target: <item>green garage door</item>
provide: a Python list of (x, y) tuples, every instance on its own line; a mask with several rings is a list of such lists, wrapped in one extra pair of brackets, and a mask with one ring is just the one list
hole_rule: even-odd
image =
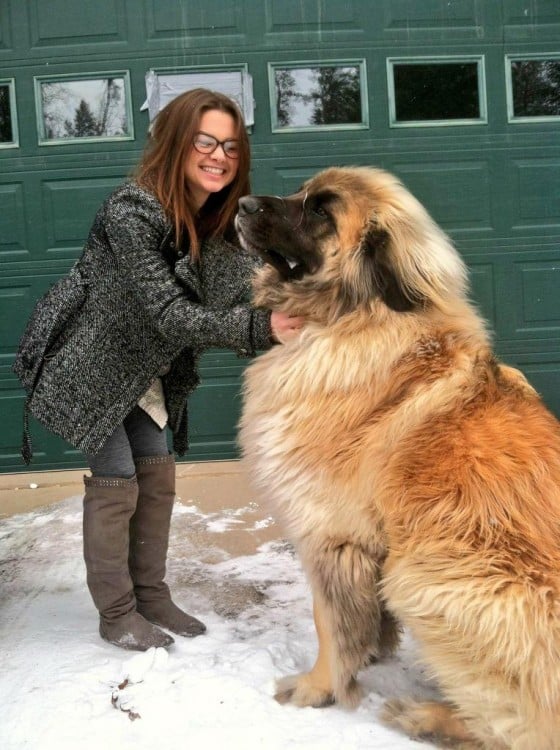
[[(0, 9), (0, 401), (1, 408), (0, 471), (22, 470), (19, 454), (23, 394), (10, 370), (16, 345), (34, 302), (76, 259), (99, 203), (130, 171), (140, 155), (149, 121), (145, 74), (164, 85), (206, 80), (227, 88), (232, 76), (241, 88), (248, 114), (255, 108), (251, 132), (254, 190), (278, 194), (294, 190), (307, 176), (328, 165), (372, 164), (396, 172), (453, 238), (472, 271), (473, 295), (494, 329), (497, 350), (504, 360), (521, 368), (556, 413), (560, 415), (560, 7), (557, 0), (344, 0), (19, 0), (1, 0)], [(229, 352), (213, 351), (203, 357), (203, 383), (191, 402), (193, 441), (190, 460), (234, 457), (242, 362)], [(83, 466), (80, 455), (33, 423), (36, 470)]]

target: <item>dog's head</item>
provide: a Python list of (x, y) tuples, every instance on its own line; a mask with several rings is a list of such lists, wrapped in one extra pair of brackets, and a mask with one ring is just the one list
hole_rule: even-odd
[(260, 255), (268, 265), (256, 282), (257, 303), (276, 308), (290, 309), (307, 315), (313, 307), (313, 317), (331, 319), (361, 307), (381, 304), (394, 311), (407, 313), (431, 305), (444, 305), (445, 301), (465, 294), (465, 267), (448, 239), (422, 206), (395, 177), (381, 170), (361, 167), (351, 168), (328, 168), (307, 181), (297, 193), (286, 197), (248, 195), (240, 200), (235, 227), (245, 248)]

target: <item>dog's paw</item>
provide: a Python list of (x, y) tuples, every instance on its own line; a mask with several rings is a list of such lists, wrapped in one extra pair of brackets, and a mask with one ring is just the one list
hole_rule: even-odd
[[(410, 699), (394, 699), (386, 702), (381, 713), (381, 720), (387, 725), (401, 730), (414, 739), (425, 739), (436, 743), (436, 747), (449, 748), (456, 750), (480, 750), (483, 746), (470, 734), (462, 720), (450, 704), (431, 702), (420, 703)], [(505, 747), (499, 744), (500, 749)]]
[(386, 725), (400, 729), (410, 736), (416, 738), (426, 735), (422, 714), (419, 710), (419, 704), (412, 700), (393, 699), (386, 702), (383, 707), (380, 718)]
[(302, 707), (310, 706), (317, 708), (325, 707), (331, 705), (335, 702), (332, 691), (323, 688), (317, 685), (314, 685), (308, 673), (286, 676), (276, 682), (276, 688), (275, 699), (281, 704), (290, 704)]
[(346, 708), (353, 710), (359, 705), (364, 695), (363, 690), (359, 682), (353, 677), (335, 690), (335, 701)]

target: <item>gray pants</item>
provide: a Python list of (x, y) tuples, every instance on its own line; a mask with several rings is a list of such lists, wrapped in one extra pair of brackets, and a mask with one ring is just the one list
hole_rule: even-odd
[(142, 457), (155, 456), (169, 456), (166, 429), (160, 429), (150, 416), (140, 408), (136, 406), (108, 439), (99, 452), (94, 455), (86, 454), (86, 460), (94, 477), (111, 477), (132, 478), (136, 473), (135, 460)]

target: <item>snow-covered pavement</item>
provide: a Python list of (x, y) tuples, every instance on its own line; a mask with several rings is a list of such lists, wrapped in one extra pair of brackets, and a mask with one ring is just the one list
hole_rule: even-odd
[(169, 653), (159, 649), (143, 653), (125, 652), (103, 642), (96, 633), (97, 619), (86, 588), (81, 539), (81, 496), (76, 496), (39, 510), (0, 519), (0, 744), (1, 750), (133, 750), (212, 750), (217, 747), (229, 750), (417, 750), (434, 746), (412, 741), (379, 724), (378, 713), (384, 698), (405, 695), (434, 697), (434, 690), (416, 662), (414, 644), (406, 637), (397, 656), (360, 674), (366, 696), (357, 710), (351, 713), (335, 706), (324, 709), (301, 709), (277, 704), (273, 699), (274, 678), (311, 667), (316, 646), (309, 591), (292, 548), (279, 538), (262, 544), (253, 554), (233, 556), (222, 542), (234, 526), (254, 530), (274, 523), (249, 502), (245, 508), (206, 513), (187, 499), (175, 505), (167, 579), (178, 603), (208, 624), (208, 634), (191, 640), (178, 637)]

